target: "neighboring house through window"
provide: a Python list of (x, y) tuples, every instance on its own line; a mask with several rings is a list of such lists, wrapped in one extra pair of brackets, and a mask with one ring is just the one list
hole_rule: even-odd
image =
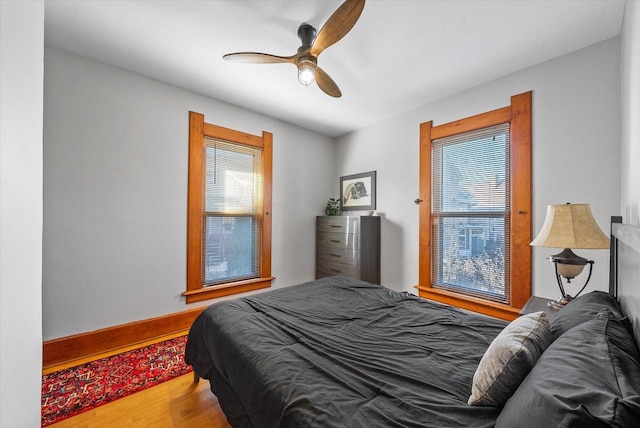
[(187, 289), (184, 294), (188, 303), (271, 286), (271, 184), (272, 134), (265, 132), (258, 136), (204, 123), (204, 116), (190, 111), (187, 269)]
[(531, 92), (512, 97), (511, 106), (435, 127), (429, 122), (421, 124), (420, 197), (423, 201), (420, 208), (420, 267), (418, 291), (421, 296), (507, 319), (514, 318), (531, 294), (531, 178)]

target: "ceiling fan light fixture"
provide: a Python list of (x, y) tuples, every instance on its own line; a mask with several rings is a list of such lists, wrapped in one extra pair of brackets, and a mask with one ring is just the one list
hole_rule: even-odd
[(301, 84), (305, 86), (310, 86), (308, 85), (312, 84), (315, 80), (316, 63), (311, 60), (307, 59), (303, 59), (298, 62), (298, 79)]

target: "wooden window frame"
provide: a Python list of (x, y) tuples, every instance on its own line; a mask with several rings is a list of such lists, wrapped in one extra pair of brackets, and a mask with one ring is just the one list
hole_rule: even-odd
[[(275, 278), (271, 276), (271, 248), (272, 166), (272, 144), (273, 138), (271, 133), (263, 131), (261, 136), (254, 135), (206, 123), (203, 114), (189, 111), (189, 165), (188, 188), (187, 249), (187, 290), (181, 294), (186, 297), (186, 304), (269, 287)], [(262, 148), (263, 176), (263, 193), (262, 212), (260, 217), (261, 227), (261, 266), (260, 277), (203, 288), (203, 251), (202, 244), (203, 240), (204, 182), (204, 157), (205, 137), (213, 138), (254, 147)]]
[[(531, 216), (532, 198), (532, 91), (513, 96), (509, 106), (437, 126), (431, 121), (420, 124), (420, 175), (419, 242), (419, 282), (416, 286), (419, 296), (507, 320), (515, 319), (531, 295), (531, 267), (532, 251), (529, 244), (532, 238), (532, 220)], [(432, 220), (432, 188), (431, 175), (432, 141), (438, 139), (510, 122), (510, 178), (511, 184), (509, 217), (511, 226), (510, 231), (510, 304), (503, 304), (446, 290), (437, 289), (432, 286), (432, 247), (431, 242)]]

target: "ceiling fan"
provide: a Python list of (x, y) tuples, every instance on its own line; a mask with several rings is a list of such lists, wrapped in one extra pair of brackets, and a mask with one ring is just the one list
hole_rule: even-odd
[(353, 27), (359, 18), (364, 7), (365, 0), (346, 0), (331, 16), (317, 34), (316, 29), (311, 25), (304, 23), (298, 27), (298, 36), (302, 43), (296, 54), (285, 57), (262, 53), (248, 52), (229, 53), (222, 57), (227, 61), (247, 63), (292, 63), (298, 67), (298, 79), (302, 85), (308, 86), (315, 80), (322, 91), (333, 97), (339, 98), (342, 94), (339, 88), (329, 75), (317, 65), (318, 57), (325, 49), (342, 39)]

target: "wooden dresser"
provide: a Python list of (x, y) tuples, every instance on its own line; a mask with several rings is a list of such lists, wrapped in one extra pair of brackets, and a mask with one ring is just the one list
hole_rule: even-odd
[(316, 278), (338, 275), (348, 276), (376, 284), (380, 284), (380, 217), (376, 216), (318, 216), (316, 224)]

